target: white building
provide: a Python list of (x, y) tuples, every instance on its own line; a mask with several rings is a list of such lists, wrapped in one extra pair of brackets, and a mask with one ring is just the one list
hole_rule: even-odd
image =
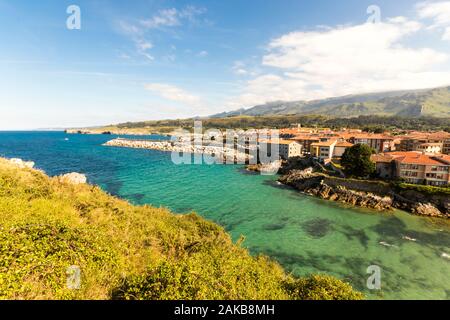
[(293, 141), (281, 140), (279, 142), (279, 153), (281, 158), (286, 160), (293, 157), (301, 156), (302, 154), (302, 145), (297, 142)]

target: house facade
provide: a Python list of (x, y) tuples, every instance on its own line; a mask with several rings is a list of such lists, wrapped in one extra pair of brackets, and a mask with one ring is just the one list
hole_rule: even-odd
[(377, 173), (381, 178), (390, 179), (403, 179), (405, 182), (415, 184), (422, 184), (436, 186), (445, 186), (450, 184), (450, 156), (446, 155), (428, 155), (423, 153), (411, 151), (412, 152), (395, 152), (377, 155), (372, 155), (372, 160), (376, 163)]

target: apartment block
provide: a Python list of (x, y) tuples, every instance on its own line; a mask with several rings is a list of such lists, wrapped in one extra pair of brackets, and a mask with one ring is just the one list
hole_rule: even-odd
[(412, 152), (394, 152), (376, 155), (372, 156), (372, 160), (376, 163), (377, 172), (380, 177), (387, 179), (396, 179), (400, 178), (409, 183), (430, 185), (437, 186), (444, 186), (450, 184), (450, 156), (446, 155), (429, 155), (419, 152), (410, 151)]

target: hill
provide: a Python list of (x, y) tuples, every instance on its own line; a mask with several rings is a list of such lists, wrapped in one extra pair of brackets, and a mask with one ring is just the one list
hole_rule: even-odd
[(290, 102), (278, 101), (256, 106), (248, 109), (242, 109), (230, 112), (226, 112), (214, 115), (211, 117), (219, 118), (242, 115), (252, 116), (275, 115), (298, 115), (317, 114), (338, 117), (352, 117), (364, 115), (415, 117), (423, 116), (442, 117), (450, 117), (450, 86), (441, 88), (407, 91), (401, 91), (374, 93), (355, 95), (311, 101), (296, 101)]
[[(378, 116), (361, 116), (349, 118), (337, 118), (328, 116), (306, 115), (283, 115), (261, 116), (247, 116), (233, 116), (222, 118), (205, 118), (201, 119), (203, 129), (243, 129), (284, 128), (294, 126), (300, 124), (305, 127), (323, 127), (336, 129), (345, 128), (353, 128), (371, 132), (378, 131), (393, 130), (397, 131), (402, 130), (411, 130), (434, 131), (444, 130), (450, 133), (450, 117), (445, 118), (429, 117), (402, 117), (396, 116), (392, 117)], [(190, 119), (166, 120), (160, 120), (137, 122), (131, 122), (95, 128), (67, 130), (70, 133), (83, 133), (92, 134), (111, 133), (121, 135), (131, 134), (142, 135), (154, 133), (165, 134), (169, 134), (180, 127), (191, 131), (194, 124), (194, 119)]]
[[(359, 299), (363, 296), (339, 280), (326, 276), (313, 276), (306, 278), (295, 278), (285, 273), (279, 265), (263, 256), (253, 257), (238, 243), (233, 243), (228, 234), (219, 226), (203, 219), (196, 214), (176, 215), (165, 209), (146, 206), (133, 206), (127, 202), (106, 194), (98, 187), (85, 184), (73, 184), (59, 177), (50, 178), (40, 171), (28, 168), (21, 168), (0, 157), (0, 257), (0, 299)], [(80, 286), (77, 290), (67, 287), (68, 272), (71, 266), (79, 267), (81, 278)]]

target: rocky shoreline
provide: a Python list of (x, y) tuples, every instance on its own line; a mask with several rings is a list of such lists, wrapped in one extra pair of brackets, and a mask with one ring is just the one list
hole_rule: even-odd
[(361, 207), (373, 209), (379, 211), (386, 211), (394, 209), (400, 209), (417, 215), (435, 217), (450, 218), (450, 198), (443, 196), (431, 196), (409, 190), (400, 191), (388, 188), (384, 186), (377, 186), (376, 182), (373, 183), (348, 179), (335, 178), (321, 173), (313, 173), (311, 169), (304, 170), (292, 170), (279, 178), (279, 182), (292, 187), (306, 194), (322, 198), (328, 200), (335, 201)]

